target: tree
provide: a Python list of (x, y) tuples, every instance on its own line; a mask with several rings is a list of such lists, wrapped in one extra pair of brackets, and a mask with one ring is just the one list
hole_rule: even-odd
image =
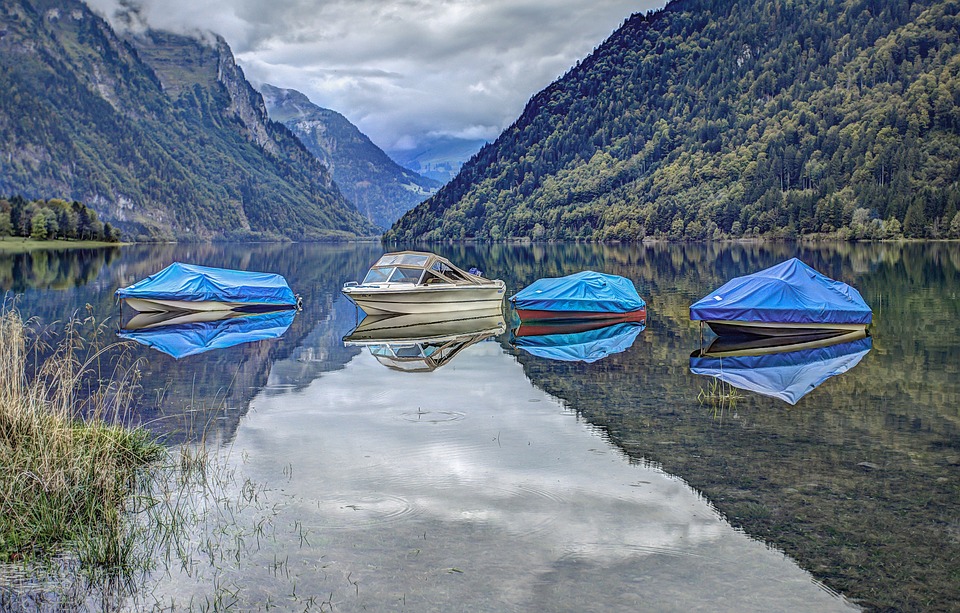
[(31, 227), (30, 238), (41, 240), (46, 239), (48, 235), (47, 222), (47, 215), (45, 209), (39, 209), (31, 218), (30, 223)]
[(905, 216), (903, 227), (904, 236), (911, 238), (922, 238), (926, 236), (926, 219), (924, 213), (924, 206), (921, 200), (915, 199), (908, 209)]
[(0, 236), (13, 236), (13, 227), (11, 222), (10, 215), (9, 211), (0, 211)]
[(954, 216), (950, 224), (949, 229), (949, 236), (952, 238), (960, 238), (960, 210)]

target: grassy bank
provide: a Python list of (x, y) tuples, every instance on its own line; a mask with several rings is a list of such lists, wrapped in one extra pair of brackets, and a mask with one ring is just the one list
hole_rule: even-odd
[(122, 244), (113, 242), (95, 241), (49, 240), (40, 240), (16, 237), (2, 237), (0, 240), (0, 254), (17, 253), (23, 253), (32, 251), (47, 250), (117, 247)]
[(108, 425), (107, 421), (119, 417), (133, 382), (120, 371), (101, 371), (102, 348), (81, 340), (78, 321), (66, 325), (62, 339), (41, 365), (31, 363), (40, 352), (29, 336), (29, 329), (15, 310), (0, 311), (0, 561), (9, 561), (55, 553), (64, 550), (75, 552), (83, 564), (119, 566), (132, 545), (124, 530), (124, 508), (144, 469), (165, 453), (145, 430)]

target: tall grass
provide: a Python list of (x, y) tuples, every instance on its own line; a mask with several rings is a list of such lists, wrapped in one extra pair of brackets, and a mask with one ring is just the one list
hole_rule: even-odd
[[(145, 430), (114, 425), (122, 422), (136, 383), (136, 368), (126, 370), (107, 364), (103, 329), (90, 320), (65, 323), (61, 339), (52, 347), (45, 347), (14, 308), (0, 309), (0, 561), (6, 562), (68, 551), (79, 557), (81, 564), (110, 567), (123, 566), (135, 544), (124, 522), (125, 509), (149, 465), (164, 456), (164, 451)], [(80, 329), (91, 325), (93, 340), (84, 339)]]

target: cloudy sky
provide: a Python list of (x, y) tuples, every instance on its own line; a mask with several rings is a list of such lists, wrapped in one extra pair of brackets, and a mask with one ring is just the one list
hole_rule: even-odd
[(438, 136), (492, 140), (518, 117), (527, 100), (592, 51), (632, 13), (644, 13), (664, 5), (662, 0), (86, 0), (90, 6), (118, 25), (117, 12), (121, 7), (134, 8), (151, 27), (182, 32), (215, 31), (226, 39), (251, 82), (301, 90), (315, 103), (344, 114), (382, 148), (391, 151), (414, 148)]

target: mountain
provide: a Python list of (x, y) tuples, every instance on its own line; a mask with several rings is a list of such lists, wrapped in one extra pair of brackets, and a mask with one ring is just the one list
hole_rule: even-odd
[(479, 150), (488, 141), (471, 139), (463, 139), (452, 137), (438, 137), (430, 140), (421, 146), (411, 149), (389, 151), (390, 156), (404, 167), (436, 180), (442, 183), (447, 183), (457, 175), (463, 164)]
[(216, 36), (204, 42), (160, 31), (123, 38), (79, 0), (5, 0), (0, 10), (0, 193), (31, 198), (58, 197), (85, 203), (133, 239), (287, 238), (292, 239), (330, 239), (376, 234), (375, 230), (342, 195), (325, 169), (285, 127), (269, 120), (260, 95), (248, 84), (225, 42)]
[(482, 240), (537, 239), (638, 240), (648, 237), (690, 240), (746, 236), (792, 237), (817, 233), (849, 238), (960, 236), (960, 1), (815, 0), (777, 4), (762, 0), (675, 0), (658, 12), (632, 16), (592, 54), (530, 100), (520, 117), (492, 144), (483, 148), (439, 193), (407, 214), (384, 237), (391, 240), (473, 238)]
[(401, 167), (342, 115), (334, 111), (316, 106), (303, 93), (266, 84), (259, 87), (270, 116), (290, 129), (311, 152), (326, 165), (343, 194), (373, 223), (386, 229), (403, 214), (438, 190), (440, 183)]

